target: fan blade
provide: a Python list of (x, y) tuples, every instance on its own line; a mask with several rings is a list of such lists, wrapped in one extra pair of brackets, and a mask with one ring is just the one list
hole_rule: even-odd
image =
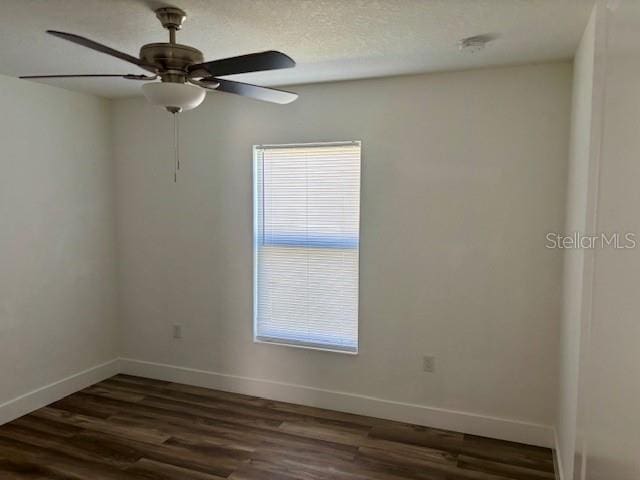
[(20, 76), (19, 79), (36, 79), (59, 78), (101, 78), (106, 77), (123, 78), (127, 79), (136, 80), (146, 81), (155, 80), (158, 76), (137, 75), (131, 74), (67, 74), (63, 75), (40, 75)]
[(239, 95), (259, 100), (281, 104), (287, 104), (292, 102), (299, 97), (296, 93), (264, 87), (223, 79), (216, 78), (212, 80), (220, 84), (215, 90)]
[(189, 69), (189, 73), (193, 76), (222, 76), (252, 72), (279, 69), (295, 67), (295, 61), (285, 54), (277, 51), (266, 51), (234, 57), (216, 60), (193, 65)]
[(111, 48), (81, 36), (69, 33), (61, 32), (59, 31), (47, 30), (47, 33), (66, 40), (86, 47), (109, 55), (136, 65), (144, 69), (153, 73), (157, 73), (154, 67), (146, 65), (138, 58)]

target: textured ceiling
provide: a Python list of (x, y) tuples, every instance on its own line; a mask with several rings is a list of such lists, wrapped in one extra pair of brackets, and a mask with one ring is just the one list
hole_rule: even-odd
[[(186, 10), (189, 15), (177, 41), (200, 48), (208, 60), (269, 49), (283, 50), (299, 63), (295, 69), (237, 76), (239, 80), (268, 85), (279, 85), (349, 79), (566, 59), (572, 58), (587, 19), (593, 0), (178, 0), (171, 2), (156, 0), (2, 0), (3, 24), (0, 30), (0, 73), (13, 76), (36, 74), (77, 73), (141, 73), (135, 66), (44, 34), (46, 28), (79, 34), (136, 56), (141, 44), (167, 40), (167, 33), (153, 15), (153, 7), (175, 5)], [(110, 97), (137, 95), (141, 91), (139, 82), (116, 79), (48, 80), (51, 84)], [(460, 52), (456, 44), (461, 38), (485, 33), (497, 34), (501, 37), (480, 52)]]

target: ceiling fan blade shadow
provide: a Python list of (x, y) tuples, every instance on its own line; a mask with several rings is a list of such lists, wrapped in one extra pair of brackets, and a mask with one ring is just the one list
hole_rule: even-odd
[(193, 65), (189, 69), (189, 73), (193, 76), (214, 76), (216, 77), (237, 74), (287, 68), (291, 68), (295, 66), (295, 61), (285, 54), (278, 51), (264, 51), (250, 54), (211, 61)]
[(77, 44), (123, 60), (136, 65), (155, 74), (157, 70), (153, 67), (145, 64), (138, 58), (123, 52), (117, 50), (81, 36), (69, 33), (51, 30), (47, 30), (47, 33)]
[(157, 76), (138, 75), (132, 74), (62, 74), (60, 75), (34, 75), (20, 76), (19, 79), (37, 79), (60, 78), (121, 78), (133, 80), (146, 81), (155, 80)]
[(296, 93), (287, 91), (269, 88), (230, 80), (215, 78), (214, 81), (219, 82), (219, 86), (214, 90), (218, 91), (240, 95), (246, 97), (273, 103), (282, 104), (287, 104), (292, 102), (299, 97)]

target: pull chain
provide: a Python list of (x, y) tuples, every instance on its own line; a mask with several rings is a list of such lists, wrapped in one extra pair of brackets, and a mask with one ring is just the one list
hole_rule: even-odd
[(177, 183), (177, 174), (180, 169), (179, 146), (179, 122), (177, 113), (173, 113), (174, 133), (174, 146), (175, 152), (174, 150), (175, 155), (174, 164), (174, 183)]

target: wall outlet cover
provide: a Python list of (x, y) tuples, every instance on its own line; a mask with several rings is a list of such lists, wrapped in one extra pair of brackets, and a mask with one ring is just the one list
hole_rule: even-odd
[(427, 355), (423, 357), (423, 371), (430, 373), (434, 373), (435, 371), (435, 358), (436, 357)]
[(182, 325), (178, 324), (174, 324), (173, 327), (173, 338), (176, 339), (182, 339)]

